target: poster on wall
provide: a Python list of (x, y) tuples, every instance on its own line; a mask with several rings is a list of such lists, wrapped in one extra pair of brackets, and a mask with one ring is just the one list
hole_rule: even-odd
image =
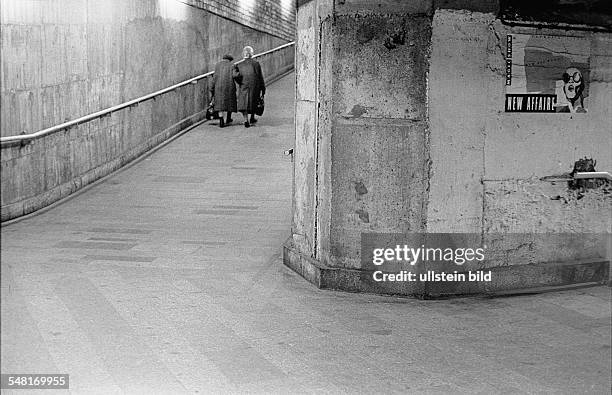
[(586, 38), (562, 36), (518, 34), (508, 34), (506, 40), (506, 89), (505, 112), (584, 113), (588, 112), (589, 81), (590, 73), (590, 41)]

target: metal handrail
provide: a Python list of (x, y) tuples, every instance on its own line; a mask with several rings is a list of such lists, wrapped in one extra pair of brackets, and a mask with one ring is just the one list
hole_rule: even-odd
[[(214, 70), (197, 76), (171, 86), (126, 102), (105, 109), (55, 126), (44, 129), (34, 133), (1, 137), (0, 143), (6, 143), (31, 140), (63, 130), (107, 115), (125, 108), (133, 106), (184, 86), (191, 84), (196, 84), (199, 80), (214, 75)], [(262, 53), (254, 55), (253, 58), (261, 57), (280, 50), (295, 44), (295, 41), (293, 41)], [(242, 59), (234, 64), (242, 63)]]
[[(280, 46), (267, 51), (259, 54), (254, 55), (253, 58), (255, 58), (270, 54), (271, 53), (285, 48), (291, 46), (295, 44), (295, 40), (291, 42), (287, 43)], [(243, 61), (244, 60), (241, 60), (237, 62), (235, 63), (239, 63)]]

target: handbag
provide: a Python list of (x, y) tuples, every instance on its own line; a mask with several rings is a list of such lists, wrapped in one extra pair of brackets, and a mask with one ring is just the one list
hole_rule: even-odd
[(206, 118), (207, 120), (216, 119), (219, 117), (218, 111), (215, 111), (214, 108), (214, 98), (209, 104), (209, 105), (206, 111)]
[(263, 96), (260, 96), (256, 103), (254, 111), (256, 115), (261, 116), (264, 112), (265, 105)]

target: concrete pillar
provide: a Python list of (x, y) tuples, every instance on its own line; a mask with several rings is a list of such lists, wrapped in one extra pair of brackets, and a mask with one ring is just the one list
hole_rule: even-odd
[[(293, 217), (292, 237), (285, 244), (284, 262), (319, 287), (356, 291), (411, 295), (429, 295), (490, 292), (532, 286), (601, 280), (608, 277), (609, 263), (604, 251), (612, 226), (608, 213), (612, 204), (604, 189), (588, 192), (587, 204), (579, 203), (564, 183), (552, 185), (541, 178), (571, 170), (577, 153), (599, 158), (602, 170), (612, 171), (611, 144), (604, 130), (610, 130), (609, 111), (595, 106), (590, 118), (580, 120), (556, 114), (524, 116), (504, 113), (505, 38), (508, 33), (534, 33), (534, 28), (512, 28), (499, 22), (497, 2), (315, 0), (298, 2), (296, 72), (296, 122)], [(562, 254), (551, 252), (568, 241), (566, 235), (529, 237), (530, 253), (516, 253), (522, 239), (502, 236), (504, 243), (483, 266), (497, 272), (497, 280), (487, 285), (458, 285), (440, 288), (423, 282), (378, 283), (372, 280), (372, 269), (361, 261), (361, 234), (470, 233), (479, 247), (500, 240), (496, 232), (596, 234), (587, 248), (565, 248)], [(610, 84), (610, 66), (597, 61), (602, 54), (612, 55), (609, 33), (564, 32), (568, 37), (578, 35), (593, 45), (594, 72)], [(555, 142), (555, 136), (586, 125), (587, 141), (604, 140), (603, 147), (574, 139), (568, 148)], [(523, 162), (495, 160), (504, 145), (512, 145)], [(534, 157), (520, 153), (522, 144), (531, 144), (543, 153)], [(594, 97), (606, 97), (599, 80), (592, 84)], [(571, 200), (570, 207), (557, 205), (553, 193)], [(556, 264), (552, 262), (580, 260), (579, 265)], [(523, 130), (538, 130), (537, 137), (523, 135)], [(535, 220), (543, 224), (540, 229), (533, 226)], [(464, 266), (465, 271), (483, 267)], [(522, 275), (514, 273), (524, 264)], [(561, 34), (557, 29), (543, 32)], [(523, 211), (521, 204), (532, 205)], [(530, 218), (529, 210), (538, 214)]]

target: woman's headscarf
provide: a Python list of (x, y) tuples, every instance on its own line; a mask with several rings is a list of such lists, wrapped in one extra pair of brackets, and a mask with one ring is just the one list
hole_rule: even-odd
[(246, 60), (246, 58), (251, 58), (253, 55), (254, 51), (252, 47), (250, 46), (245, 46), (243, 50), (243, 56)]

